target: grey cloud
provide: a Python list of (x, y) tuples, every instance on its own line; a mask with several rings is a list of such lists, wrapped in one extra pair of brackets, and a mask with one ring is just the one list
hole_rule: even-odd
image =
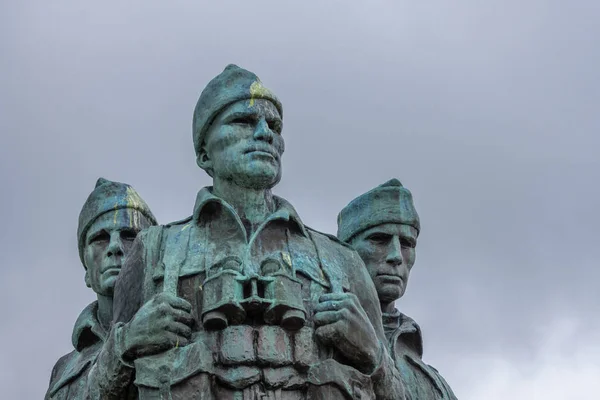
[(473, 360), (498, 358), (536, 371), (548, 322), (567, 315), (580, 321), (581, 347), (595, 340), (599, 300), (596, 282), (600, 279), (596, 258), (600, 171), (597, 105), (600, 99), (597, 44), (599, 8), (596, 2), (527, 1), (390, 2), (381, 0), (367, 4), (256, 2), (214, 5), (153, 2), (102, 3), (32, 1), (3, 6), (0, 67), (0, 169), (2, 233), (0, 294), (3, 348), (0, 367), (5, 393), (21, 398), (41, 398), (55, 360), (70, 349), (70, 330), (79, 312), (94, 296), (85, 286), (76, 248), (75, 232), (79, 210), (98, 176), (131, 183), (165, 223), (190, 214), (196, 191), (210, 181), (195, 165), (191, 136), (191, 114), (203, 85), (232, 61), (256, 72), (283, 99), (285, 119), (284, 177), (276, 192), (291, 200), (309, 226), (334, 233), (336, 213), (356, 195), (395, 176), (413, 191), (423, 224), (417, 261), (406, 296), (398, 305), (424, 328), (426, 359), (443, 373), (462, 399), (475, 398)]

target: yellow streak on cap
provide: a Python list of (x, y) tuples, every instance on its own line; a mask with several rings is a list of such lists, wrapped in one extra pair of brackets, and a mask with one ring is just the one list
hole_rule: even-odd
[(116, 225), (117, 223), (118, 211), (119, 213), (118, 205), (118, 201), (116, 201), (115, 204), (114, 208), (115, 212), (113, 220), (113, 224)]
[[(139, 217), (137, 212), (133, 211), (142, 208), (139, 200), (139, 196), (135, 190), (130, 187), (126, 187), (127, 196), (127, 206), (130, 210), (129, 211), (129, 226), (131, 227), (139, 225)], [(133, 221), (131, 220), (133, 216)]]
[(264, 97), (270, 93), (269, 89), (262, 85), (262, 82), (259, 80), (255, 80), (250, 87), (250, 92), (251, 98), (249, 103), (249, 107), (253, 106), (255, 101), (255, 97), (260, 97), (258, 98)]

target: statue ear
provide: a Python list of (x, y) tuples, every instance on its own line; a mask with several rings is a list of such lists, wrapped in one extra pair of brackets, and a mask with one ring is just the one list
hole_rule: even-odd
[(212, 177), (213, 163), (206, 150), (206, 146), (202, 145), (199, 150), (198, 153), (196, 161), (197, 161), (197, 165), (204, 170)]
[(91, 284), (89, 274), (89, 270), (86, 269), (85, 274), (85, 275), (84, 279), (87, 287), (90, 288), (91, 288)]

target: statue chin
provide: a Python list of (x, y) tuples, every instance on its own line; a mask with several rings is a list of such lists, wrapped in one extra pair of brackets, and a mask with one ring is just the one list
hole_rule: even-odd
[(383, 303), (391, 303), (399, 299), (403, 296), (404, 292), (399, 288), (393, 289), (389, 289), (385, 288), (387, 289), (379, 292), (381, 293), (378, 293), (380, 300)]
[(272, 188), (278, 184), (281, 178), (281, 173), (275, 174), (265, 171), (260, 171), (254, 170), (242, 175), (234, 176), (232, 180), (238, 186), (250, 189), (259, 190), (267, 190)]

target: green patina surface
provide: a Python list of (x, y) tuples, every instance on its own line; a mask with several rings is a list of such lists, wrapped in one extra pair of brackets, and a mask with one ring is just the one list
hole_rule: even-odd
[[(200, 189), (190, 218), (159, 226), (145, 203), (131, 187), (102, 180), (82, 210), (78, 232), (80, 257), (86, 268), (86, 282), (98, 293), (98, 303), (86, 311), (76, 329), (73, 353), (57, 363), (47, 398), (62, 399), (391, 399), (429, 398), (412, 389), (419, 384), (426, 392), (431, 385), (444, 399), (447, 384), (430, 370), (408, 379), (414, 368), (400, 361), (412, 359), (422, 369), (428, 367), (420, 361), (420, 331), (417, 325), (392, 313), (389, 305), (406, 286), (401, 276), (383, 278), (371, 272), (376, 258), (405, 259), (411, 268), (420, 224), (409, 192), (395, 183), (383, 189), (391, 201), (383, 210), (372, 201), (357, 200), (347, 213), (340, 214), (341, 240), (305, 226), (292, 204), (271, 192), (281, 179), (284, 148), (282, 103), (253, 73), (231, 64), (203, 89), (194, 111), (192, 133), (197, 165), (213, 178), (212, 186)], [(124, 262), (117, 277), (109, 272), (116, 253)], [(368, 237), (359, 236), (381, 226), (384, 231)], [(357, 236), (366, 244), (378, 243), (381, 248), (358, 245)], [(386, 234), (394, 243), (383, 250)], [(102, 223), (111, 218), (110, 229)]]
[(404, 295), (410, 274), (415, 262), (417, 239), (421, 228), (418, 214), (414, 205), (411, 192), (395, 178), (353, 199), (338, 215), (338, 237), (352, 246), (362, 258), (371, 278), (375, 284), (381, 307), (384, 328), (388, 342), (388, 349), (400, 373), (409, 398), (429, 400), (456, 400), (450, 387), (437, 370), (422, 361), (423, 348), (421, 331), (416, 322), (396, 309), (395, 302)]

